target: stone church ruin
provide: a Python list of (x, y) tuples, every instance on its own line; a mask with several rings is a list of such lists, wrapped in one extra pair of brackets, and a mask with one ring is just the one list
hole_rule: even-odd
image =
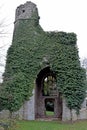
[[(81, 101), (81, 108), (78, 115), (76, 114), (76, 110), (78, 107), (78, 101), (79, 97), (78, 97), (80, 93), (78, 93), (77, 89), (84, 87), (83, 78), (84, 80), (83, 76), (80, 75), (80, 71), (83, 72), (80, 66), (79, 58), (78, 53), (76, 42), (76, 36), (74, 33), (58, 32), (45, 32), (41, 27), (39, 24), (39, 20), (40, 18), (38, 14), (38, 10), (35, 4), (31, 2), (26, 2), (26, 3), (17, 7), (15, 16), (14, 29), (12, 44), (10, 48), (8, 50), (6, 66), (5, 72), (3, 78), (3, 84), (6, 88), (8, 92), (7, 96), (10, 101), (6, 104), (11, 104), (15, 107), (13, 108), (8, 107), (13, 113), (13, 115), (19, 115), (20, 120), (21, 119), (29, 120), (42, 119), (57, 119), (65, 121), (70, 120), (84, 119), (87, 119), (87, 115), (86, 104), (85, 100), (83, 99), (84, 95), (82, 98), (79, 102)], [(73, 104), (69, 104), (69, 100), (70, 98), (72, 100)], [(3, 110), (0, 114), (0, 116), (4, 115), (4, 114)], [(76, 108), (75, 106), (74, 99), (76, 102)], [(72, 92), (74, 96), (71, 95)], [(82, 91), (85, 92), (85, 89)], [(83, 86), (80, 85), (83, 84)], [(69, 99), (68, 96), (67, 95), (69, 95)], [(65, 90), (67, 89), (68, 91)]]

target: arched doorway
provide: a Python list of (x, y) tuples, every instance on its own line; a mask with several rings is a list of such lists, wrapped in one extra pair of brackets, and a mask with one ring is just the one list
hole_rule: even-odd
[(54, 72), (50, 70), (50, 67), (47, 67), (42, 70), (40, 72), (37, 76), (36, 83), (35, 98), (35, 118), (62, 118), (62, 100), (61, 95), (58, 91), (56, 83), (56, 76)]

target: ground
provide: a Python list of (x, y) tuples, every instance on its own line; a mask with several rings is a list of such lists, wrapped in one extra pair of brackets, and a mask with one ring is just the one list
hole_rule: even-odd
[(87, 130), (87, 120), (83, 120), (85, 121), (79, 121), (72, 123), (69, 122), (67, 123), (56, 121), (20, 121), (18, 124), (18, 126), (16, 130)]

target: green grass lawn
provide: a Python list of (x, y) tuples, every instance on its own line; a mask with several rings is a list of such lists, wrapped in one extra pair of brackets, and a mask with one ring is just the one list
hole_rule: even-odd
[(46, 111), (46, 115), (51, 116), (55, 115), (54, 114), (54, 112), (52, 111)]
[(72, 124), (68, 123), (64, 123), (56, 121), (20, 121), (18, 124), (17, 128), (15, 129), (18, 130), (87, 130), (87, 121), (79, 121), (75, 123)]

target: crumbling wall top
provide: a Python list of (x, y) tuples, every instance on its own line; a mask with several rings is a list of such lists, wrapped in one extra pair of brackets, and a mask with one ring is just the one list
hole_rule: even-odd
[(15, 21), (19, 20), (20, 19), (30, 19), (33, 14), (35, 13), (37, 15), (35, 15), (38, 19), (38, 10), (35, 4), (30, 1), (28, 1), (24, 4), (21, 4), (21, 5), (17, 7), (15, 17)]

